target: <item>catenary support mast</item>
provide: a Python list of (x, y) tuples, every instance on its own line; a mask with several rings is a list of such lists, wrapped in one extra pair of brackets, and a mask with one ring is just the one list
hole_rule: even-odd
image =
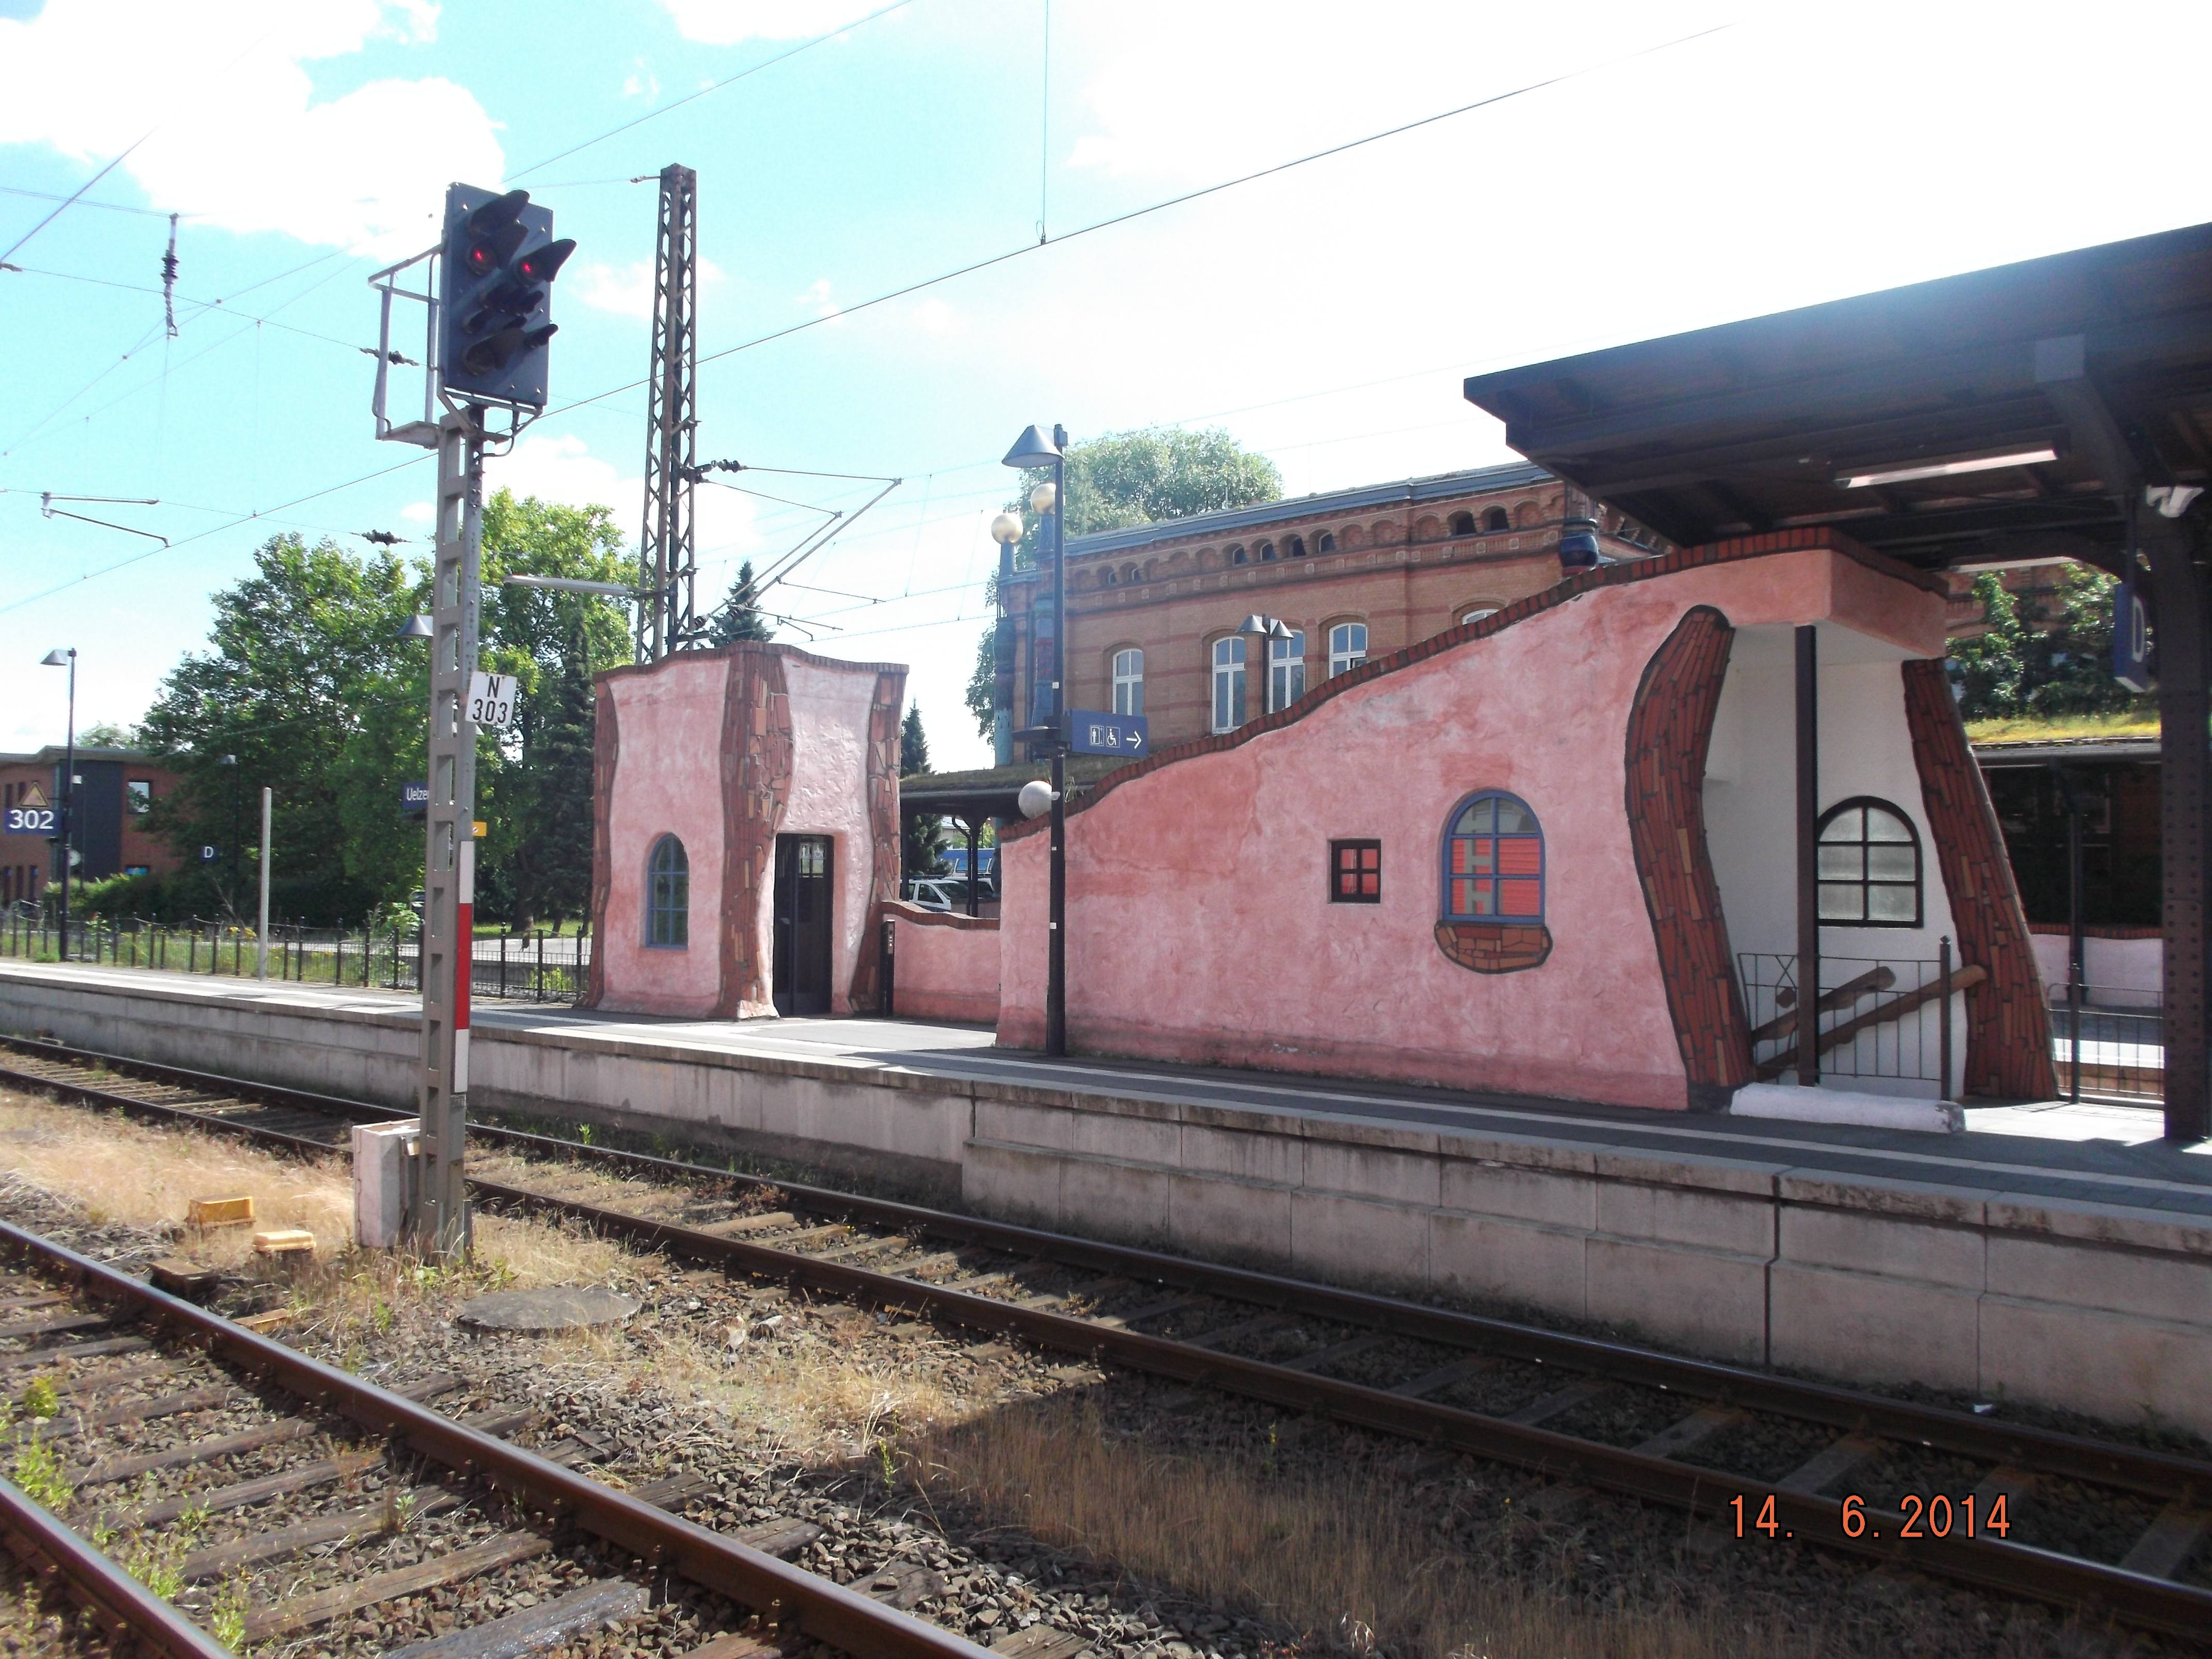
[(660, 172), (652, 364), (648, 381), (647, 444), (644, 520), (640, 545), (641, 583), (652, 596), (640, 606), (636, 653), (640, 661), (653, 661), (691, 643), (696, 635), (696, 552), (692, 517), (696, 463), (696, 173), (690, 167), (671, 163)]

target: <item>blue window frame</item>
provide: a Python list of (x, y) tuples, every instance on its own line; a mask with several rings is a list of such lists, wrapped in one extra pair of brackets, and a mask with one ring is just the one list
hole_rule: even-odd
[(688, 860), (681, 841), (672, 835), (664, 835), (655, 842), (649, 857), (647, 889), (647, 945), (651, 948), (688, 949)]
[(1442, 916), (1446, 921), (1541, 924), (1545, 913), (1545, 855), (1542, 833), (1535, 815), (1522, 800), (1501, 792), (1485, 791), (1464, 798), (1448, 819), (1442, 852)]

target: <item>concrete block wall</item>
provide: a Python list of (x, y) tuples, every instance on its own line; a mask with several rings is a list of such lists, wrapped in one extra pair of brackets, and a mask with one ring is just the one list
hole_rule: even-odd
[[(683, 1046), (680, 1036), (480, 1014), (472, 1055), (478, 1106), (661, 1131), (842, 1171), (974, 1212), (1345, 1284), (1420, 1295), (1443, 1293), (1613, 1326), (1680, 1351), (1873, 1384), (1912, 1382), (2132, 1420), (2147, 1415), (2212, 1435), (2212, 1226), (2175, 1212), (1821, 1174), (1760, 1161), (1662, 1156), (1531, 1136), (1439, 1133), (1342, 1119), (921, 1075), (864, 1060), (790, 1060)], [(0, 1026), (152, 1060), (400, 1105), (411, 1104), (416, 1024), (412, 1012), (295, 988), (217, 991), (152, 974), (105, 976), (0, 963)]]

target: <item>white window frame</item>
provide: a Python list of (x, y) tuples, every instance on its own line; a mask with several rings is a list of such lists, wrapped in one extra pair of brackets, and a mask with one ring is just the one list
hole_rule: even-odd
[(1112, 659), (1113, 713), (1121, 715), (1141, 716), (1144, 712), (1144, 653), (1141, 648), (1129, 647), (1116, 651)]
[(1306, 689), (1305, 633), (1298, 629), (1285, 639), (1269, 639), (1268, 713), (1285, 709), (1304, 695)]
[(1215, 640), (1210, 647), (1211, 668), (1211, 730), (1215, 735), (1232, 731), (1245, 722), (1247, 645), (1242, 635), (1229, 635)]
[(1461, 614), (1459, 620), (1461, 626), (1471, 625), (1498, 612), (1504, 607), (1496, 605), (1475, 605)]
[(1369, 632), (1364, 622), (1346, 622), (1333, 625), (1329, 631), (1328, 674), (1332, 678), (1360, 665), (1367, 660)]

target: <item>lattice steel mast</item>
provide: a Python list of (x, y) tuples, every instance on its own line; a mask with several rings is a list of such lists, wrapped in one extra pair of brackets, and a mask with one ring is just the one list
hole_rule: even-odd
[(648, 662), (696, 643), (701, 635), (696, 616), (696, 556), (693, 510), (696, 465), (696, 171), (672, 163), (660, 173), (652, 365), (649, 377), (644, 521), (640, 545), (641, 584), (651, 596), (638, 607), (637, 659)]

